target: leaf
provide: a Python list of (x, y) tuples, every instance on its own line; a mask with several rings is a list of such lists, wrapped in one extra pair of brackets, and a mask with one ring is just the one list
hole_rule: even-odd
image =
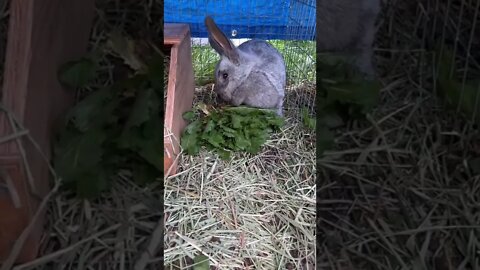
[(184, 133), (181, 139), (181, 147), (185, 150), (187, 154), (192, 155), (194, 155), (198, 153), (200, 149), (199, 143), (198, 136), (197, 134), (194, 134)]
[(188, 111), (186, 112), (181, 116), (186, 120), (189, 121), (192, 121), (195, 117), (195, 113), (192, 111)]
[(234, 139), (235, 139), (235, 147), (236, 145), (237, 149), (244, 150), (248, 148), (251, 144), (251, 142), (245, 138), (246, 137), (242, 134), (238, 134)]
[[(58, 142), (54, 145), (54, 165), (58, 175), (64, 179), (64, 186), (73, 189), (78, 196), (92, 198), (97, 196), (111, 184), (113, 174), (122, 169), (131, 169), (135, 179), (139, 183), (143, 184), (158, 178), (163, 172), (162, 164), (163, 156), (162, 150), (163, 146), (162, 132), (162, 119), (163, 75), (163, 59), (159, 57), (149, 63), (153, 67), (146, 73), (138, 72), (133, 76), (124, 80), (115, 82), (112, 86), (102, 88), (93, 92), (71, 109), (66, 116), (66, 124), (60, 133)], [(133, 52), (136, 46), (130, 41), (117, 36), (117, 44), (111, 44), (129, 65), (139, 60)], [(143, 64), (140, 60), (137, 64)]]
[(197, 120), (192, 122), (185, 128), (184, 132), (189, 134), (196, 133), (200, 132), (202, 128), (202, 122), (199, 120)]
[(223, 137), (220, 133), (216, 132), (207, 137), (206, 139), (209, 143), (218, 148), (219, 148), (223, 147), (220, 145), (223, 144), (225, 141)]
[(379, 82), (362, 80), (363, 81), (357, 81), (349, 82), (347, 81), (339, 83), (329, 87), (328, 96), (327, 98), (331, 101), (337, 101), (356, 104), (362, 106), (362, 111), (366, 112), (372, 109), (377, 103), (381, 86)]
[(379, 95), (381, 87), (379, 82), (371, 81), (362, 80), (358, 81), (347, 81), (326, 86), (327, 96), (324, 98), (320, 98), (319, 102), (321, 115), (327, 113), (335, 113), (340, 115), (346, 119), (357, 119), (362, 118), (375, 107), (378, 102)]
[(264, 133), (260, 133), (262, 134), (255, 134), (258, 136), (254, 136), (250, 137), (250, 146), (246, 148), (246, 151), (252, 154), (258, 153), (261, 149), (261, 146), (265, 143), (266, 139), (266, 134)]
[(307, 108), (302, 108), (301, 112), (302, 114), (302, 118), (304, 126), (312, 130), (315, 130), (316, 124), (316, 119), (309, 116), (309, 113)]
[(225, 160), (229, 160), (231, 156), (231, 152), (221, 149), (216, 149), (216, 150), (218, 154), (221, 159), (227, 161)]
[(95, 171), (95, 168), (98, 168), (102, 159), (103, 151), (102, 145), (106, 138), (106, 134), (101, 130), (92, 130), (85, 133), (80, 133), (66, 130), (61, 133), (60, 141), (56, 144), (55, 151), (54, 166), (58, 175), (66, 182), (75, 180), (77, 176), (89, 172)]
[(233, 134), (237, 133), (236, 132), (236, 130), (225, 125), (220, 125), (221, 129), (226, 132)]
[(72, 121), (77, 129), (84, 132), (90, 128), (94, 126), (98, 126), (103, 124), (106, 122), (114, 120), (113, 116), (113, 112), (117, 104), (113, 102), (108, 103), (109, 100), (112, 100), (113, 96), (109, 89), (106, 88), (101, 90), (93, 92), (72, 108), (68, 113), (66, 119)]
[(208, 133), (212, 131), (213, 131), (216, 126), (215, 122), (211, 119), (209, 120), (208, 120), (206, 125), (204, 129), (204, 133)]
[(233, 112), (237, 114), (243, 115), (258, 114), (261, 112), (273, 114), (274, 113), (272, 110), (268, 109), (262, 109), (250, 107), (242, 106), (238, 106), (234, 107), (225, 107), (224, 110), (226, 112)]
[(194, 263), (193, 270), (209, 270), (210, 268), (208, 257), (202, 254), (198, 255), (197, 254), (194, 258)]
[[(201, 147), (204, 146), (209, 150), (214, 150), (222, 159), (229, 159), (231, 151), (245, 151), (251, 153), (257, 153), (261, 148), (270, 134), (274, 130), (278, 129), (284, 123), (284, 119), (276, 115), (274, 111), (247, 107), (225, 107), (221, 109), (209, 108), (206, 115), (195, 120), (186, 127), (182, 135), (181, 144), (187, 154), (197, 154)], [(201, 108), (198, 104), (195, 106), (198, 110), (205, 111), (205, 108)]]
[(114, 82), (114, 83), (111, 88), (113, 92), (117, 93), (124, 93), (128, 95), (126, 96), (134, 96), (139, 89), (144, 89), (149, 87), (148, 78), (149, 77), (145, 74), (141, 73), (138, 73), (134, 75), (125, 79)]
[(143, 63), (135, 53), (135, 42), (121, 35), (120, 31), (113, 31), (109, 36), (108, 44), (111, 48), (119, 57), (123, 59), (125, 63), (131, 68), (136, 71), (145, 71), (146, 67), (145, 63)]
[(145, 122), (149, 120), (150, 116), (150, 112), (153, 107), (159, 104), (152, 104), (154, 99), (154, 93), (152, 88), (148, 88), (146, 89), (140, 89), (134, 103), (130, 116), (126, 122), (125, 129), (128, 129), (133, 127), (138, 126)]
[(274, 130), (278, 130), (284, 125), (285, 121), (284, 119), (275, 115), (273, 117), (269, 118), (268, 123)]
[(132, 128), (122, 133), (122, 135), (117, 139), (116, 144), (121, 148), (128, 149), (137, 154), (142, 158), (160, 171), (162, 170), (162, 166), (161, 166), (163, 158), (162, 152), (163, 146), (161, 126), (157, 124), (161, 121), (155, 121), (155, 119), (151, 119), (141, 127)]
[(58, 73), (59, 79), (60, 82), (70, 87), (75, 88), (80, 88), (84, 87), (96, 77), (96, 73), (98, 69), (97, 63), (91, 59), (83, 57), (78, 60), (68, 62), (61, 66)]
[(350, 81), (355, 79), (359, 75), (357, 71), (355, 71), (345, 58), (345, 56), (332, 54), (328, 55), (322, 55), (318, 62), (318, 66), (322, 77), (326, 78), (330, 81)]
[(244, 119), (244, 117), (242, 116), (233, 114), (231, 119), (232, 125), (234, 129), (238, 129), (241, 128), (242, 124), (242, 122)]

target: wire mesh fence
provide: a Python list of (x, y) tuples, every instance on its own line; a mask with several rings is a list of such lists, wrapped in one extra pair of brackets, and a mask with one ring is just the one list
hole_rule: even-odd
[[(435, 91), (445, 98), (447, 104), (453, 106), (456, 111), (464, 114), (473, 121), (479, 121), (480, 83), (480, 67), (479, 63), (480, 59), (480, 28), (479, 21), (480, 1), (459, 1), (447, 0), (449, 1), (430, 0), (423, 4), (427, 6), (429, 12), (424, 18), (428, 27), (432, 29), (429, 33), (427, 28), (426, 33), (432, 35), (434, 40), (438, 39), (439, 46), (435, 49), (438, 56), (435, 81), (438, 82), (435, 86)], [(445, 74), (441, 73), (445, 70)]]
[[(268, 41), (280, 51), (284, 58), (287, 70), (287, 81), (285, 107), (286, 111), (306, 108), (313, 114), (315, 107), (315, 82), (316, 78), (315, 69), (316, 64), (315, 51), (315, 0), (287, 0), (270, 2), (266, 1), (165, 1), (165, 23), (189, 23), (191, 30), (194, 73), (197, 86), (203, 86), (214, 82), (214, 70), (219, 57), (208, 43), (207, 34), (203, 21), (206, 15), (212, 16), (221, 29), (232, 41), (237, 46), (251, 38), (260, 38)], [(213, 98), (213, 94), (209, 92), (204, 94), (208, 95), (208, 99)]]
[[(478, 244), (472, 244), (472, 235), (478, 235), (478, 216), (473, 217), (475, 202), (479, 200), (479, 130), (470, 120), (478, 122), (479, 70), (479, 1), (459, 0), (420, 0), (416, 1), (384, 0), (375, 45), (375, 60), (383, 85), (379, 102), (366, 121), (356, 121), (352, 125), (340, 129), (335, 138), (337, 147), (319, 158), (319, 206), (317, 210), (319, 243), (316, 268), (327, 269), (343, 268), (366, 269), (412, 269), (419, 267), (425, 269), (441, 269), (446, 265), (456, 268), (479, 269)], [(443, 230), (446, 223), (452, 230)]]
[[(315, 131), (302, 123), (300, 110), (304, 107), (310, 108), (312, 115), (315, 104), (315, 1), (288, 0), (272, 1), (264, 0), (254, 1), (250, 0), (198, 1), (165, 1), (165, 23), (185, 23), (190, 26), (192, 39), (192, 57), (196, 83), (194, 103), (201, 101), (215, 105), (218, 101), (212, 87), (215, 66), (220, 57), (209, 45), (204, 20), (206, 15), (212, 16), (218, 26), (237, 46), (249, 39), (257, 38), (267, 40), (280, 51), (286, 63), (287, 85), (284, 107), (285, 123), (281, 132), (273, 134), (259, 153), (232, 153), (232, 160), (223, 160), (210, 151), (202, 151), (197, 155), (180, 155), (178, 174), (165, 179), (165, 269), (185, 269), (193, 263), (200, 246), (203, 254), (209, 258), (210, 264), (220, 269), (314, 269), (315, 261), (314, 227), (315, 153)], [(193, 190), (186, 193), (180, 190)], [(298, 221), (296, 226), (289, 225)]]
[[(478, 123), (480, 114), (480, 23), (479, 17), (480, 1), (473, 0), (438, 0), (404, 1), (393, 0), (387, 2), (385, 18), (390, 20), (379, 33), (380, 46), (384, 48), (395, 48), (396, 52), (388, 51), (379, 52), (380, 55), (385, 57), (392, 61), (383, 75), (394, 74), (401, 68), (409, 67), (405, 72), (406, 79), (411, 80), (423, 88), (432, 90), (437, 101), (446, 108), (461, 114), (471, 121)], [(408, 65), (401, 64), (407, 62), (411, 63)]]

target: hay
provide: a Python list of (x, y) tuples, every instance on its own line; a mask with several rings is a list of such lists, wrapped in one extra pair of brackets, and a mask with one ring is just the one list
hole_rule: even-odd
[[(257, 269), (274, 269), (278, 268), (297, 269), (314, 269), (315, 209), (315, 133), (304, 129), (298, 120), (287, 116), (286, 124), (280, 133), (274, 135), (267, 142), (263, 150), (258, 155), (235, 154), (231, 161), (223, 161), (213, 154), (203, 150), (198, 156), (181, 156), (179, 173), (165, 179), (165, 207), (166, 223), (165, 246), (165, 264), (168, 269), (182, 269), (191, 264), (194, 255), (202, 253), (209, 257), (211, 264), (220, 269), (242, 269), (247, 266)], [(217, 101), (209, 86), (198, 88), (194, 99), (214, 105)]]
[[(426, 50), (425, 45), (431, 49), (439, 31), (430, 29), (434, 8), (438, 6), (437, 26), (442, 26), (441, 17), (448, 22), (444, 43), (453, 42), (461, 4), (465, 4), (465, 14), (474, 14), (474, 1), (395, 1), (398, 6), (385, 11), (378, 39), (378, 62), (381, 67), (385, 84), (380, 105), (369, 117), (367, 121), (355, 122), (337, 132), (335, 149), (327, 152), (318, 162), (319, 179), (317, 216), (319, 240), (316, 266), (320, 269), (479, 269), (480, 231), (480, 218), (478, 207), (480, 200), (480, 185), (479, 166), (471, 164), (480, 154), (479, 132), (476, 126), (455, 112), (444, 107), (435, 95), (432, 77), (434, 68), (431, 62), (434, 56)], [(460, 35), (460, 44), (468, 44), (468, 27), (471, 31), (474, 17), (464, 16), (462, 25), (467, 26)], [(458, 49), (458, 65), (464, 65), (462, 50)], [(471, 64), (479, 60), (478, 51), (472, 52)], [(446, 15), (447, 3), (457, 12)]]
[[(259, 155), (236, 154), (233, 160), (225, 163), (206, 151), (195, 157), (181, 156), (179, 173), (165, 180), (165, 218), (162, 214), (163, 190), (157, 184), (143, 189), (135, 185), (129, 172), (119, 172), (115, 186), (101, 198), (94, 201), (80, 201), (64, 191), (51, 200), (47, 214), (48, 220), (39, 258), (17, 269), (157, 269), (165, 265), (169, 269), (183, 269), (192, 263), (192, 256), (203, 253), (220, 269), (367, 269), (479, 269), (480, 231), (480, 180), (478, 168), (472, 161), (480, 155), (480, 137), (477, 127), (441, 105), (433, 93), (431, 57), (424, 48), (434, 37), (425, 16), (440, 10), (450, 29), (445, 42), (453, 40), (462, 3), (466, 14), (472, 14), (475, 1), (413, 1), (395, 1), (400, 7), (385, 10), (378, 39), (377, 60), (385, 84), (380, 105), (365, 121), (355, 121), (337, 132), (335, 148), (327, 152), (315, 163), (314, 149), (315, 135), (300, 126), (294, 104), (287, 104), (287, 123), (283, 131), (273, 136)], [(92, 34), (92, 48), (100, 45), (111, 26), (133, 21), (151, 2), (144, 1), (138, 6), (117, 6), (117, 1), (101, 1), (96, 26)], [(470, 70), (478, 72), (478, 51), (472, 51), (472, 61), (466, 63), (461, 49), (458, 65), (468, 65)], [(197, 100), (214, 100), (211, 88), (197, 88)], [(312, 86), (304, 85), (291, 90), (288, 95), (312, 95)], [(105, 58), (105, 81), (113, 80), (111, 59)], [(462, 28), (461, 43), (468, 45), (468, 28)], [(462, 26), (473, 25), (474, 16), (465, 16)], [(314, 217), (317, 222), (318, 243), (314, 242)], [(165, 243), (157, 242), (162, 232), (165, 220)], [(447, 3), (454, 12), (445, 15)], [(130, 8), (135, 16), (124, 16)], [(319, 176), (317, 186), (314, 182), (316, 172)], [(479, 44), (476, 36), (472, 44)], [(164, 259), (161, 251), (165, 244)]]
[[(162, 255), (163, 213), (162, 215), (163, 192), (157, 184), (144, 188), (138, 187), (133, 180), (130, 172), (122, 171), (117, 174), (114, 186), (99, 199), (90, 201), (79, 200), (63, 189), (50, 193), (46, 213), (47, 219), (38, 258), (30, 262), (16, 266), (12, 269), (157, 269), (163, 266)], [(146, 39), (161, 44), (158, 34), (162, 25), (163, 6), (154, 1), (146, 1), (122, 2), (105, 0), (96, 2), (96, 16), (90, 39), (89, 50), (97, 51), (100, 55), (101, 73), (97, 81), (93, 83), (92, 88), (108, 85), (125, 74), (121, 66), (121, 60), (109, 56), (106, 41), (108, 33), (114, 29), (120, 29), (136, 38)], [(79, 94), (79, 99), (89, 93), (89, 89)]]

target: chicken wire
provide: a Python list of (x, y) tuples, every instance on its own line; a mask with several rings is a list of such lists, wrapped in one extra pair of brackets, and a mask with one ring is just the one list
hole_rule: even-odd
[[(459, 71), (451, 76), (461, 81), (461, 85), (459, 101), (456, 105), (457, 112), (461, 110), (462, 105), (464, 98), (470, 99), (474, 99), (474, 108), (470, 115), (466, 115), (473, 121), (479, 121), (478, 114), (479, 110), (480, 74), (480, 29), (479, 20), (480, 0), (471, 1), (452, 1), (454, 0), (442, 1), (437, 0), (433, 1), (427, 1), (431, 17), (432, 33), (441, 33), (440, 41), (442, 45), (440, 53), (442, 53), (446, 46), (453, 48), (454, 62), (458, 64), (453, 66)], [(475, 89), (472, 93), (467, 94), (466, 84), (475, 79), (472, 85)]]
[[(416, 61), (416, 66), (410, 66), (412, 70), (408, 70), (408, 78), (425, 89), (432, 89), (439, 103), (447, 106), (447, 100), (451, 100), (450, 108), (457, 113), (462, 112), (470, 121), (478, 123), (480, 112), (480, 18), (480, 0), (432, 0), (410, 1), (391, 0), (385, 1), (389, 20), (394, 20), (395, 29), (380, 32), (379, 35), (390, 35), (377, 38), (381, 40), (388, 40), (389, 44), (383, 44), (383, 48), (395, 48), (408, 53), (398, 54), (397, 64), (402, 61)], [(448, 91), (455, 91), (455, 93), (449, 93), (447, 98), (440, 91), (439, 81), (441, 75), (438, 71), (440, 64), (438, 60), (439, 55), (448, 51), (452, 53), (454, 64), (450, 66), (450, 76), (459, 84)], [(396, 67), (392, 65), (388, 70), (394, 75)], [(411, 35), (409, 39), (402, 38), (407, 35)], [(462, 110), (468, 107), (468, 111)], [(455, 96), (454, 100), (450, 96)]]
[[(312, 0), (285, 0), (267, 3), (275, 7), (275, 12), (262, 11), (257, 14), (255, 10), (265, 9), (260, 1), (239, 1), (232, 0), (228, 1), (165, 1), (165, 23), (190, 23), (192, 39), (192, 45), (195, 79), (198, 88), (214, 82), (214, 67), (219, 58), (215, 51), (209, 46), (206, 30), (203, 21), (206, 15), (212, 16), (220, 28), (232, 41), (237, 46), (252, 38), (259, 38), (270, 41), (280, 52), (284, 57), (287, 73), (287, 83), (284, 107), (286, 112), (293, 111), (293, 114), (301, 108), (306, 108), (312, 115), (315, 110), (316, 53), (315, 30), (315, 13), (316, 3)], [(280, 14), (286, 14), (280, 26), (278, 21)], [(229, 21), (232, 17), (239, 19), (238, 25)], [(196, 8), (181, 9), (188, 4)], [(210, 99), (214, 95), (210, 89), (208, 93)]]

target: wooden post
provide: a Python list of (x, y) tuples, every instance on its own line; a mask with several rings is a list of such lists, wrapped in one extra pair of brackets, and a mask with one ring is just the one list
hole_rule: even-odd
[[(170, 48), (170, 66), (168, 72), (168, 82), (166, 106), (165, 116), (164, 155), (164, 165), (165, 177), (170, 170), (170, 174), (175, 174), (177, 165), (176, 159), (180, 150), (179, 144), (181, 133), (186, 126), (186, 122), (181, 115), (192, 108), (193, 97), (195, 85), (194, 78), (192, 59), (191, 43), (189, 26), (185, 24), (164, 24), (164, 44)], [(175, 139), (167, 135), (167, 131), (172, 133)]]
[[(63, 89), (58, 82), (57, 72), (60, 65), (83, 55), (86, 51), (94, 12), (94, 0), (10, 0), (10, 16), (5, 67), (2, 104), (24, 125), (49, 160), (51, 156), (50, 150), (55, 128), (62, 115), (72, 104), (74, 95), (73, 90)], [(46, 162), (40, 153), (27, 139), (20, 140), (26, 153), (28, 164), (23, 162), (18, 142), (14, 140), (0, 145), (0, 170), (3, 174), (0, 184), (0, 261), (4, 260), (9, 254), (17, 238), (29, 223), (41, 199), (48, 193), (50, 176)], [(16, 261), (23, 262), (34, 259), (37, 255), (45, 218), (43, 214)], [(0, 138), (13, 133), (6, 114), (1, 112), (0, 117)], [(30, 169), (35, 192), (40, 198), (32, 195), (32, 188), (28, 181), (26, 171), (27, 166)]]

